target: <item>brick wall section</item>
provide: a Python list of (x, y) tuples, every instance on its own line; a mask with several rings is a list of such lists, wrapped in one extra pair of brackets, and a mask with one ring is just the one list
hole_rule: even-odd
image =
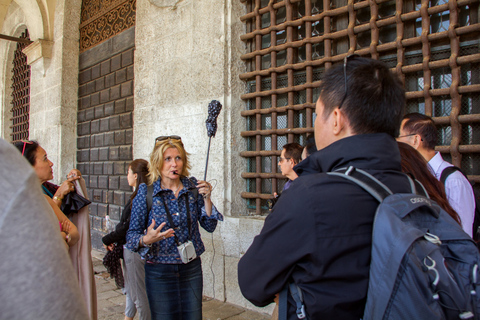
[[(134, 34), (131, 29), (81, 54), (80, 60), (78, 111), (77, 166), (85, 178), (89, 198), (92, 202), (90, 209), (92, 244), (94, 248), (102, 247), (101, 237), (105, 234), (104, 218), (108, 213), (115, 224), (119, 221), (123, 206), (131, 193), (131, 189), (128, 185), (126, 175), (128, 165), (132, 160), (133, 124), (134, 98), (133, 94), (134, 78)], [(115, 42), (123, 44), (123, 48), (118, 46)]]

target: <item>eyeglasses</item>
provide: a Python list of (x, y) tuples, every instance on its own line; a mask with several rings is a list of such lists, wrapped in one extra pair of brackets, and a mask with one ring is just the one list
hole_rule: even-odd
[(405, 137), (413, 136), (418, 135), (420, 136), (420, 141), (424, 142), (422, 141), (424, 141), (422, 137), (417, 133), (411, 133), (413, 134), (401, 135), (403, 136), (398, 136), (397, 139)]
[(279, 157), (280, 160), (279, 161), (280, 163), (286, 160), (290, 160), (292, 158), (287, 158)]
[(349, 59), (352, 59), (360, 56), (357, 54), (349, 54), (351, 55), (347, 55), (344, 59), (344, 73), (345, 89), (345, 93), (343, 98), (338, 108), (340, 109), (342, 106), (347, 96), (348, 89), (347, 84), (347, 64)]
[(401, 138), (406, 137), (417, 135), (418, 134), (414, 133), (412, 134), (402, 135), (397, 137), (397, 138)]
[(33, 142), (25, 140), (22, 140), (23, 144), (22, 156), (24, 156), (25, 148), (26, 148), (26, 144), (33, 144)]

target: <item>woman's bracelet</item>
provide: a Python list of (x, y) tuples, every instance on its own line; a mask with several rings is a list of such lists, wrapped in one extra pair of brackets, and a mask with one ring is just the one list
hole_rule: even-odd
[(57, 200), (62, 201), (63, 197), (62, 198), (57, 196), (55, 196), (54, 195), (53, 200)]
[(141, 246), (149, 248), (151, 248), (152, 244), (148, 244), (150, 245), (145, 244), (143, 238), (145, 236), (143, 236), (140, 238), (140, 242)]

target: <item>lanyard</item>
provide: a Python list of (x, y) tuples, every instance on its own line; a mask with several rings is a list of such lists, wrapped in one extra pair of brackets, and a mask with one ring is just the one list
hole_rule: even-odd
[[(186, 206), (187, 215), (188, 233), (188, 238), (191, 242), (191, 218), (190, 214), (188, 196), (188, 192), (184, 192), (185, 197), (186, 201), (185, 200)], [(161, 198), (163, 202), (165, 209), (168, 221), (172, 229), (173, 228), (174, 228), (173, 220), (168, 208), (168, 207), (163, 196)], [(175, 241), (178, 247), (180, 244), (177, 236), (174, 232)]]

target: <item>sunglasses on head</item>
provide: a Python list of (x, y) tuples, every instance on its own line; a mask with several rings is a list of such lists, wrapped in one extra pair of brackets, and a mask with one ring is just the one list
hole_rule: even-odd
[(160, 136), (155, 139), (155, 144), (162, 141), (171, 139), (176, 140), (180, 140), (181, 142), (181, 137), (176, 135), (171, 135), (169, 136)]
[(33, 142), (26, 140), (25, 140), (20, 141), (24, 143), (23, 144), (22, 156), (24, 156), (25, 148), (26, 148), (26, 144), (33, 144)]
[(338, 108), (340, 109), (342, 106), (347, 96), (348, 91), (347, 82), (347, 67), (348, 61), (360, 56), (357, 54), (349, 54), (351, 55), (347, 55), (344, 59), (344, 65), (343, 63), (344, 68), (343, 69), (344, 73), (345, 89), (345, 93), (343, 98)]

